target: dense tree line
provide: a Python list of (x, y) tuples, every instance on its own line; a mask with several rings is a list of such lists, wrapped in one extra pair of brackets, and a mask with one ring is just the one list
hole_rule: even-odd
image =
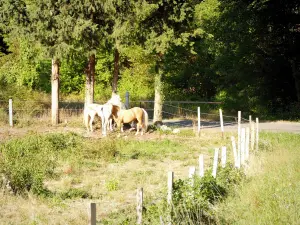
[[(161, 120), (161, 104), (165, 99), (178, 100), (218, 100), (224, 102), (224, 108), (246, 111), (252, 113), (274, 114), (291, 110), (295, 112), (300, 108), (300, 54), (298, 50), (300, 46), (300, 26), (299, 3), (295, 0), (282, 1), (270, 0), (205, 0), (132, 0), (128, 1), (112, 0), (105, 1), (93, 0), (55, 1), (43, 0), (0, 0), (0, 85), (3, 90), (11, 85), (24, 86), (31, 89), (52, 93), (52, 102), (59, 97), (58, 93), (64, 95), (79, 95), (87, 103), (92, 102), (96, 99), (106, 99), (112, 91), (118, 91), (123, 97), (126, 90), (130, 91), (132, 99), (155, 99), (154, 117), (156, 121)], [(54, 110), (59, 105), (53, 105)]]

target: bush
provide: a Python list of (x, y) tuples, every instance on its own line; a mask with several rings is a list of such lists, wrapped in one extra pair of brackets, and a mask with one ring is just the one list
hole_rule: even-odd
[(87, 198), (91, 198), (90, 194), (87, 191), (80, 189), (71, 188), (66, 191), (58, 194), (59, 197), (64, 200), (67, 199), (82, 198), (86, 199)]
[(241, 167), (240, 169), (236, 168), (231, 164), (227, 164), (225, 168), (219, 167), (217, 171), (218, 171), (218, 176), (217, 174), (216, 180), (218, 184), (219, 185), (223, 187), (227, 190), (227, 192), (231, 191), (231, 190), (234, 186), (239, 184), (242, 180), (246, 178), (245, 175), (245, 174)]
[(8, 114), (5, 110), (5, 109), (0, 108), (0, 122), (1, 120), (0, 125), (8, 123), (9, 118), (8, 115)]
[(165, 223), (167, 222), (169, 215), (172, 214), (172, 224), (208, 224), (215, 223), (214, 211), (213, 206), (220, 201), (226, 198), (226, 197), (234, 186), (239, 184), (245, 177), (243, 171), (237, 169), (230, 165), (229, 165), (224, 168), (219, 168), (217, 178), (212, 177), (210, 170), (206, 171), (205, 176), (201, 178), (196, 176), (192, 179), (180, 179), (174, 182), (173, 189), (172, 204), (172, 208), (170, 208), (165, 200), (162, 201), (158, 204), (150, 204), (149, 206), (145, 206), (145, 224), (154, 224), (159, 223), (159, 218), (161, 215)]
[(61, 134), (51, 134), (46, 136), (34, 135), (30, 135), (24, 138), (17, 140), (11, 140), (0, 147), (1, 156), (0, 159), (0, 172), (8, 183), (14, 194), (23, 194), (27, 191), (31, 191), (35, 194), (43, 194), (47, 193), (43, 185), (45, 178), (53, 177), (59, 155), (57, 151), (68, 151), (76, 145), (74, 134), (69, 134), (65, 135)]
[(84, 158), (89, 159), (103, 159), (106, 161), (110, 161), (114, 160), (117, 155), (119, 155), (119, 153), (116, 141), (112, 139), (104, 139), (100, 141), (90, 140), (89, 144), (87, 144), (83, 150)]

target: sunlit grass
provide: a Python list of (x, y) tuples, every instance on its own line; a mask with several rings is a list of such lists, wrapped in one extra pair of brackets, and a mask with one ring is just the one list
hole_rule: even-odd
[[(136, 187), (143, 187), (147, 207), (154, 206), (161, 198), (161, 191), (166, 189), (168, 171), (174, 171), (176, 180), (186, 178), (188, 174), (189, 167), (198, 165), (199, 154), (204, 154), (206, 170), (211, 167), (214, 149), (223, 145), (227, 146), (228, 152), (228, 160), (232, 162), (230, 135), (236, 135), (236, 132), (226, 132), (223, 139), (220, 132), (203, 131), (198, 138), (191, 129), (178, 134), (167, 134), (154, 131), (152, 139), (142, 140), (132, 134), (128, 133), (118, 138), (114, 133), (105, 139), (85, 137), (74, 133), (63, 134), (59, 133), (49, 134), (39, 134), (33, 131), (10, 141), (2, 141), (1, 145), (3, 146), (9, 143), (17, 149), (29, 148), (33, 144), (39, 147), (39, 151), (55, 155), (56, 163), (53, 176), (46, 179), (43, 184), (52, 194), (47, 197), (33, 195), (30, 191), (23, 197), (9, 194), (4, 188), (1, 192), (0, 205), (2, 209), (0, 216), (0, 221), (6, 224), (47, 224), (51, 221), (56, 224), (86, 224), (88, 220), (87, 215), (88, 203), (92, 201), (97, 203), (97, 220), (107, 224), (130, 224), (135, 221)], [(287, 224), (296, 224), (299, 217), (298, 209), (300, 205), (299, 175), (300, 169), (298, 165), (299, 158), (299, 135), (273, 133), (261, 133), (260, 138), (259, 152), (252, 152), (249, 165), (246, 170), (247, 178), (235, 192), (229, 194), (229, 198), (221, 204), (214, 207), (216, 221), (220, 224), (271, 224)], [(159, 218), (153, 215), (152, 221), (147, 224), (160, 224)], [(144, 218), (152, 219), (149, 215)], [(34, 144), (36, 140), (38, 144)]]
[(300, 142), (300, 135), (279, 133), (275, 134), (269, 133), (263, 133), (261, 137), (265, 143), (269, 141), (269, 151), (258, 152), (255, 156), (252, 156), (249, 168), (247, 171), (248, 178), (232, 196), (219, 206), (216, 214), (220, 224), (299, 224), (300, 218), (299, 208), (300, 206), (300, 166), (299, 162), (300, 158), (299, 150)]

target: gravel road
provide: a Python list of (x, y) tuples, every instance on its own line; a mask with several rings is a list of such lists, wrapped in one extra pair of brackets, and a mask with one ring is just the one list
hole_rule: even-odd
[[(275, 122), (260, 122), (259, 125), (259, 129), (262, 130), (276, 132), (285, 132), (300, 133), (300, 122), (290, 122), (279, 121)], [(193, 121), (189, 120), (164, 120), (163, 123), (168, 126), (174, 126), (180, 128), (192, 128), (193, 126)], [(220, 129), (220, 123), (218, 122), (201, 121), (201, 129)], [(230, 130), (237, 129), (237, 123), (233, 123), (227, 122), (228, 123), (224, 123), (224, 130)], [(247, 123), (242, 123), (242, 127), (243, 126), (247, 125)]]

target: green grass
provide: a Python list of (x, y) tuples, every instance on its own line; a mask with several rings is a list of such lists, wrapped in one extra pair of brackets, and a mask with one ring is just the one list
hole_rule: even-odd
[[(250, 167), (248, 173), (248, 178), (226, 201), (219, 205), (216, 213), (218, 220), (218, 224), (299, 224), (300, 218), (299, 207), (300, 209), (300, 166), (299, 162), (300, 158), (300, 135), (296, 134), (270, 133), (262, 133), (261, 137), (264, 144), (260, 145), (261, 149), (251, 160)], [(266, 145), (270, 147), (265, 148)]]
[[(144, 224), (160, 224), (159, 216), (162, 215), (165, 221), (165, 210), (164, 203), (160, 203), (161, 199), (165, 199), (165, 191), (167, 176), (167, 172), (171, 169), (175, 171), (175, 180), (186, 179), (190, 165), (197, 166), (199, 154), (203, 153), (206, 157), (206, 169), (211, 164), (214, 148), (224, 145), (228, 147), (229, 159), (231, 159), (231, 144), (230, 137), (234, 133), (226, 133), (223, 140), (219, 133), (209, 132), (203, 132), (200, 137), (196, 137), (192, 131), (182, 132), (176, 135), (157, 132), (156, 137), (145, 140), (141, 140), (133, 135), (119, 138), (114, 136), (101, 139), (89, 138), (73, 133), (40, 134), (33, 132), (29, 132), (23, 137), (7, 140), (0, 143), (0, 165), (1, 173), (16, 176), (21, 188), (25, 187), (25, 191), (20, 195), (9, 194), (3, 187), (0, 191), (0, 206), (2, 210), (0, 220), (7, 224), (45, 224), (52, 220), (56, 224), (87, 224), (86, 206), (92, 201), (97, 203), (97, 219), (103, 224), (133, 224), (135, 220), (135, 196), (137, 187), (143, 187), (145, 199)], [(297, 224), (299, 217), (300, 176), (299, 155), (300, 138), (297, 134), (267, 133), (261, 132), (260, 138), (259, 152), (252, 152), (249, 166), (245, 171), (247, 177), (242, 179), (230, 168), (220, 171), (216, 184), (208, 179), (208, 185), (219, 186), (226, 189), (221, 202), (215, 201), (211, 207), (203, 203), (207, 210), (200, 209), (196, 204), (185, 205), (175, 211), (178, 216), (176, 221), (185, 221), (180, 224), (197, 224), (194, 220), (198, 218), (212, 223), (223, 224)], [(40, 189), (35, 192), (22, 183), (25, 179), (29, 182), (37, 182)], [(188, 217), (189, 222), (183, 220)], [(182, 186), (184, 191), (186, 187)]]

